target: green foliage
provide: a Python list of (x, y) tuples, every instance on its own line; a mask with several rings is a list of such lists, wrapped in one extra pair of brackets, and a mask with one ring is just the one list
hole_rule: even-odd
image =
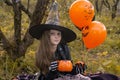
[(4, 53), (6, 52), (2, 52), (1, 56), (0, 57), (1, 61), (0, 59), (0, 64), (3, 64), (1, 65), (0, 66), (0, 76), (1, 74), (0, 78), (6, 80), (10, 79), (14, 76), (16, 76), (24, 71), (25, 72), (31, 74), (33, 74), (39, 71), (36, 67), (35, 64), (35, 60), (34, 62), (35, 58), (34, 55), (34, 51), (29, 50), (28, 53), (27, 52), (25, 56), (20, 58), (15, 61), (12, 61), (10, 57), (9, 56)]
[[(99, 71), (112, 73), (120, 76), (120, 36), (120, 23), (119, 25), (120, 19), (120, 15), (118, 14), (116, 18), (112, 21), (109, 13), (103, 12), (101, 15), (97, 14), (96, 15), (96, 19), (94, 19), (101, 22), (106, 26), (107, 30), (107, 37), (105, 41), (102, 44), (95, 48), (88, 51), (85, 47), (82, 41), (82, 38), (81, 31), (78, 30), (73, 24), (69, 18), (69, 16), (68, 11), (69, 7), (74, 0), (70, 0), (70, 2), (65, 0), (58, 0), (60, 6), (60, 15), (61, 25), (65, 26), (71, 29), (76, 32), (77, 36), (77, 39), (74, 41), (68, 44), (70, 48), (72, 57), (74, 63), (80, 60), (85, 62), (88, 66), (87, 72), (94, 73), (98, 72)], [(29, 73), (34, 73), (40, 71), (36, 68), (35, 63), (35, 58), (34, 56), (37, 49), (38, 45), (39, 42), (35, 40), (34, 44), (29, 47), (26, 53), (26, 55), (18, 59), (14, 62), (11, 60), (9, 56), (5, 54), (6, 52), (0, 48), (0, 64), (3, 64), (1, 65), (0, 66), (0, 79), (9, 79), (16, 75), (20, 74), (22, 70), (23, 69), (27, 71)], [(12, 8), (2, 3), (2, 1), (0, 1), (0, 27), (3, 32), (8, 39), (11, 40), (14, 33), (13, 28), (13, 15)], [(25, 13), (23, 13), (22, 18), (22, 36), (21, 34), (22, 38), (28, 28), (30, 23), (29, 19)], [(35, 1), (32, 0), (33, 4), (31, 2), (30, 5), (30, 10), (32, 10), (35, 8), (31, 5), (34, 5)], [(26, 0), (22, 0), (23, 4), (27, 6), (27, 2), (24, 1)], [(64, 1), (66, 2), (68, 3), (64, 3)], [(110, 12), (109, 10), (108, 12)], [(65, 7), (66, 6), (68, 7)]]

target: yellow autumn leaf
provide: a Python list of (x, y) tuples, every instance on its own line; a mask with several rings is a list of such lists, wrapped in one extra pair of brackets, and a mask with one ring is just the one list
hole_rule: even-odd
[(104, 56), (105, 56), (109, 53), (106, 51), (101, 54)]
[(112, 63), (112, 60), (108, 60), (102, 63), (104, 66), (108, 65)]
[(120, 72), (120, 65), (117, 65), (116, 67), (116, 71)]

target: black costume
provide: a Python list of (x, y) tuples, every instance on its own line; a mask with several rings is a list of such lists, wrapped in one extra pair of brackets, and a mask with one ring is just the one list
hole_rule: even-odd
[[(71, 60), (71, 57), (68, 46), (65, 44), (59, 44), (55, 53), (55, 59), (58, 60)], [(77, 74), (76, 69), (75, 71), (75, 66), (73, 66), (73, 70), (71, 72), (67, 72), (53, 71), (49, 71), (47, 74), (47, 75), (40, 74), (39, 79), (37, 80), (52, 80), (58, 77), (60, 76), (58, 75), (63, 75), (70, 74), (74, 75)], [(41, 71), (41, 73), (42, 73), (42, 72)]]

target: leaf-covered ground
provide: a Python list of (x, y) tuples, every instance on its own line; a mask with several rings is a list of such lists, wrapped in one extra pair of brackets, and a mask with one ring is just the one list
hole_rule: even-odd
[[(118, 75), (120, 76), (120, 12), (117, 13), (117, 17), (113, 20), (111, 20), (110, 13), (108, 13), (105, 11), (103, 11), (101, 15), (100, 15), (96, 13), (96, 17), (95, 20), (102, 22), (106, 27), (107, 31), (107, 35), (106, 39), (102, 44), (97, 47), (93, 49), (87, 50), (84, 45), (82, 41), (82, 38), (81, 31), (78, 30), (73, 24), (70, 20), (67, 12), (65, 9), (61, 8), (60, 12), (61, 24), (64, 26), (66, 26), (76, 32), (77, 36), (77, 39), (74, 41), (68, 44), (70, 48), (71, 53), (73, 62), (74, 63), (78, 61), (83, 61), (87, 64), (88, 68), (86, 72), (89, 73), (95, 73), (100, 71), (102, 72), (106, 72)], [(14, 62), (4, 53), (6, 53), (0, 46), (0, 64), (3, 64), (1, 65), (0, 66), (0, 79), (9, 79), (14, 75), (18, 75), (23, 70), (24, 70), (31, 74), (38, 72), (38, 70), (35, 65), (34, 61), (35, 61), (34, 55), (37, 48), (39, 42), (35, 40), (34, 44), (29, 47), (27, 51), (25, 56), (18, 59)], [(0, 28), (4, 33), (11, 43), (12, 39), (14, 31), (13, 30), (13, 13), (11, 7), (8, 6), (0, 2)], [(29, 25), (29, 20), (27, 16), (23, 13), (22, 18), (22, 35), (24, 35), (24, 34), (27, 29)], [(64, 15), (65, 14), (67, 15)]]

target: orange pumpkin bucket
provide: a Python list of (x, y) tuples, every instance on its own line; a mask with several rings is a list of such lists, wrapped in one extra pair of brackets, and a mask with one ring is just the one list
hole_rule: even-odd
[(71, 61), (69, 60), (60, 60), (58, 66), (58, 70), (62, 72), (68, 72), (72, 71), (73, 67), (73, 65)]

